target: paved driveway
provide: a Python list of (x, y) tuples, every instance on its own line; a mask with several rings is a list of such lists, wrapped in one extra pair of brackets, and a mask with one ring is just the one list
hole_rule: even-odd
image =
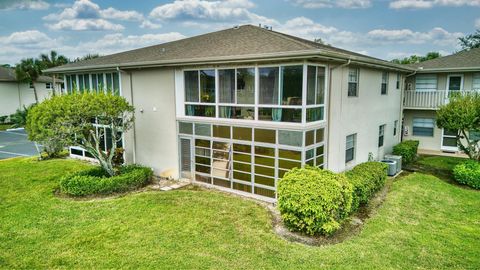
[(23, 130), (0, 131), (0, 159), (12, 158), (13, 157), (39, 155), (33, 142), (29, 141), (26, 132), (22, 129)]

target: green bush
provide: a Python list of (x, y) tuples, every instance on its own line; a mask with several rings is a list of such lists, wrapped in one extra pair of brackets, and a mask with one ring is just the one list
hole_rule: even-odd
[(284, 178), (279, 181), (278, 186), (278, 205), (285, 225), (291, 230), (303, 232), (310, 235), (319, 234), (330, 234), (337, 230), (342, 222), (349, 214), (351, 210), (352, 196), (352, 187), (343, 174), (336, 174), (330, 171), (308, 166), (304, 168), (295, 168), (285, 174)]
[(466, 162), (456, 165), (453, 170), (454, 179), (458, 182), (467, 185), (476, 189), (480, 189), (480, 163), (476, 161), (470, 160), (466, 161)]
[(60, 180), (60, 188), (61, 192), (72, 196), (103, 195), (118, 192), (123, 192), (140, 188), (145, 185), (150, 181), (152, 174), (151, 169), (135, 165), (130, 165), (121, 167), (118, 175), (110, 177), (101, 167), (96, 167), (65, 176)]
[(352, 184), (353, 191), (352, 202), (352, 212), (358, 209), (359, 205), (366, 204), (373, 195), (384, 186), (387, 178), (387, 165), (383, 163), (379, 162), (366, 162), (356, 166), (351, 170), (345, 173), (349, 182)]
[(419, 143), (419, 141), (409, 140), (401, 142), (393, 147), (393, 154), (402, 156), (402, 160), (404, 164), (407, 164), (412, 162), (416, 159)]

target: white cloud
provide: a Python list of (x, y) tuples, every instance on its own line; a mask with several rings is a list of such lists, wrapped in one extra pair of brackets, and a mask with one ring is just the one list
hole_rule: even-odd
[(479, 18), (475, 20), (475, 28), (480, 29), (480, 18)]
[(56, 48), (60, 43), (58, 40), (51, 38), (44, 33), (37, 30), (26, 30), (28, 31), (15, 32), (7, 36), (0, 36), (0, 47), (2, 48), (0, 51), (0, 63), (8, 63), (13, 64), (17, 62), (22, 58), (31, 57), (37, 57), (41, 51), (46, 51), (53, 48)]
[(103, 19), (65, 19), (56, 23), (48, 24), (48, 27), (53, 30), (63, 30), (84, 31), (88, 30), (91, 31), (95, 31), (110, 30), (117, 31), (125, 29), (121, 24), (115, 24)]
[(158, 29), (162, 27), (162, 25), (160, 24), (154, 23), (149, 20), (145, 20), (140, 24), (140, 28), (151, 29)]
[(265, 17), (252, 12), (248, 9), (255, 7), (253, 3), (247, 0), (205, 1), (207, 0), (175, 0), (174, 2), (158, 6), (150, 12), (150, 17), (160, 20), (196, 21), (220, 21), (233, 23), (238, 22), (245, 23), (278, 24), (276, 20)]
[(449, 32), (444, 29), (440, 27), (437, 27), (427, 32), (416, 32), (409, 29), (390, 30), (380, 29), (376, 29), (368, 32), (366, 36), (373, 42), (379, 42), (382, 44), (421, 44), (432, 43), (437, 45), (446, 46), (455, 46), (459, 37), (463, 36), (463, 33), (457, 32)]
[(140, 13), (136, 11), (121, 11), (111, 7), (108, 8), (100, 11), (101, 16), (104, 18), (115, 19), (119, 20), (132, 21), (140, 21), (144, 20), (144, 16)]
[(33, 10), (44, 10), (49, 8), (50, 4), (42, 0), (2, 0), (0, 3), (0, 10), (5, 9), (9, 10), (12, 9)]
[(46, 26), (53, 30), (69, 30), (80, 31), (91, 30), (95, 31), (104, 30), (111, 30), (116, 31), (125, 29), (121, 24), (111, 22), (111, 20), (128, 21), (133, 21), (142, 22), (141, 27), (144, 28), (148, 26), (152, 28), (154, 24), (149, 24), (141, 13), (133, 10), (122, 11), (111, 7), (104, 9), (100, 8), (100, 6), (90, 0), (76, 0), (71, 7), (66, 7), (59, 13), (53, 13), (43, 17), (44, 20), (49, 21), (57, 21), (57, 23), (48, 23)]
[(292, 35), (298, 36), (312, 40), (318, 37), (333, 34), (339, 31), (334, 27), (330, 27), (326, 26), (316, 23), (310, 19), (305, 17), (298, 17), (287, 21), (286, 20), (285, 24), (281, 25), (278, 30)]
[(451, 6), (455, 7), (464, 6), (480, 6), (480, 0), (397, 0), (390, 2), (389, 7), (395, 9), (401, 9), (405, 8), (416, 9), (424, 9), (431, 8), (439, 6)]
[(336, 0), (338, 1), (332, 0), (289, 0), (292, 2), (296, 5), (301, 6), (305, 8), (309, 8), (313, 9), (318, 8), (331, 8), (335, 7), (352, 9), (357, 8), (367, 8), (371, 6), (372, 2), (371, 0)]

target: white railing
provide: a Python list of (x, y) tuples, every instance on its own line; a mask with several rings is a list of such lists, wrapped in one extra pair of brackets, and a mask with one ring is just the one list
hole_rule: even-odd
[[(442, 90), (426, 91), (406, 90), (404, 98), (404, 107), (407, 108), (432, 109), (436, 109), (443, 105), (447, 103), (449, 98), (450, 97), (455, 94), (467, 94), (475, 92), (475, 91), (471, 90), (452, 91)], [(480, 91), (476, 91), (477, 92), (480, 93)]]

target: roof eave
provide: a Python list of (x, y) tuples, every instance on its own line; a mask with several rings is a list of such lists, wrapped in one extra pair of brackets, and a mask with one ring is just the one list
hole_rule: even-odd
[(465, 71), (469, 72), (470, 71), (480, 71), (480, 66), (476, 67), (463, 67), (445, 68), (419, 68), (417, 69), (417, 73), (423, 73), (442, 72), (450, 72), (454, 71), (458, 72)]
[(197, 64), (212, 64), (225, 63), (266, 60), (282, 60), (288, 58), (322, 57), (342, 61), (350, 60), (362, 63), (369, 63), (393, 69), (407, 72), (416, 70), (409, 67), (401, 66), (396, 64), (368, 58), (333, 52), (326, 52), (323, 50), (307, 50), (301, 51), (279, 53), (257, 54), (234, 56), (211, 57), (160, 61), (146, 61), (114, 64), (98, 65), (93, 65), (68, 68), (70, 67), (58, 67), (44, 70), (45, 73), (66, 73), (75, 71), (96, 70), (104, 70), (120, 68), (139, 68), (146, 67), (169, 66), (177, 66)]

